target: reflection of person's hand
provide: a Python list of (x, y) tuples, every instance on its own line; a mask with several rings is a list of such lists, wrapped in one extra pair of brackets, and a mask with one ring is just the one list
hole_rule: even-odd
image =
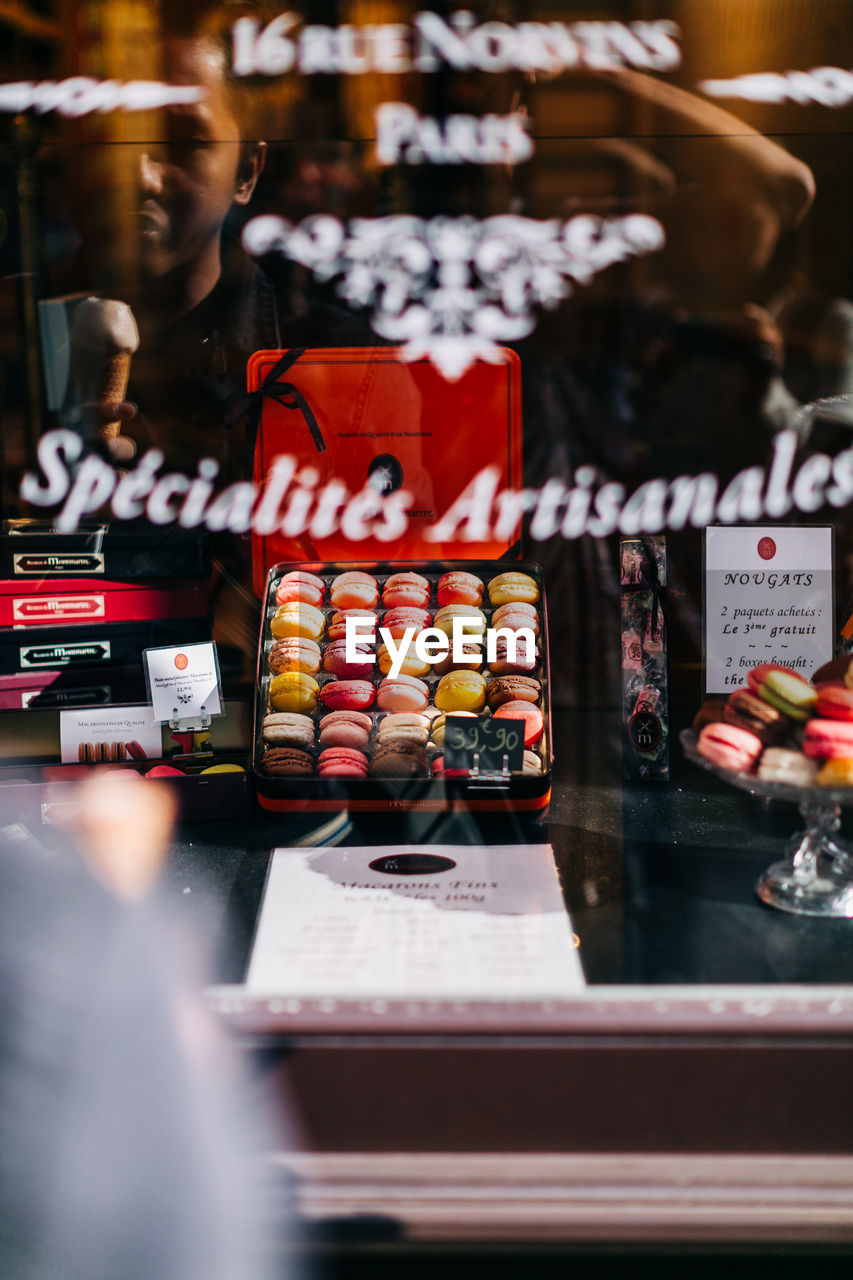
[(94, 874), (120, 897), (133, 899), (144, 895), (160, 870), (168, 848), (175, 811), (175, 804), (171, 793), (159, 783), (141, 779), (132, 771), (100, 770), (95, 772), (80, 786), (70, 825), (84, 860)]
[[(120, 434), (121, 426), (132, 421), (137, 416), (137, 406), (129, 401), (98, 401), (83, 405), (83, 411), (95, 426), (99, 437), (112, 462), (119, 463), (129, 462), (135, 455), (136, 451), (135, 442)], [(106, 430), (115, 423), (119, 424), (119, 434)]]

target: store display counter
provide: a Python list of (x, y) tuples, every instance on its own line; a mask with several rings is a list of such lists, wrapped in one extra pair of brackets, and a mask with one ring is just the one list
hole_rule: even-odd
[(793, 917), (761, 906), (752, 889), (763, 867), (784, 852), (798, 824), (795, 806), (772, 805), (731, 789), (676, 756), (672, 784), (623, 787), (607, 764), (618, 729), (599, 713), (558, 715), (557, 778), (550, 814), (541, 826), (519, 815), (414, 814), (357, 818), (346, 844), (553, 842), (588, 984), (582, 997), (544, 1003), (500, 1003), (286, 1000), (252, 997), (241, 987), (272, 847), (299, 842), (318, 819), (257, 814), (253, 822), (181, 828), (169, 870), (169, 888), (196, 926), (217, 944), (220, 983), (210, 991), (211, 1003), (258, 1064), (262, 1086), (269, 1098), (294, 1096), (304, 1127), (304, 1151), (278, 1158), (299, 1176), (306, 1216), (324, 1221), (374, 1214), (404, 1237), (468, 1239), (852, 1240), (853, 1231), (853, 1113), (853, 922)]

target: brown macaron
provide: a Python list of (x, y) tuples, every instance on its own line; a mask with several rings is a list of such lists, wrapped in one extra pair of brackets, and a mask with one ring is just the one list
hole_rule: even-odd
[(539, 681), (531, 677), (520, 675), (507, 675), (492, 679), (487, 686), (487, 696), (489, 707), (493, 710), (507, 702), (516, 700), (538, 704), (541, 694), (541, 685)]
[(315, 769), (314, 757), (308, 752), (296, 748), (282, 747), (268, 747), (263, 753), (260, 762), (260, 767), (264, 772), (273, 776), (302, 777), (313, 776)]
[(703, 701), (692, 720), (692, 729), (697, 735), (707, 724), (723, 722), (723, 712), (727, 701), (722, 698), (710, 698)]
[(812, 685), (816, 686), (823, 683), (843, 681), (847, 685), (853, 684), (853, 655), (845, 654), (837, 657), (824, 664), (814, 672), (811, 678)]
[(430, 762), (425, 748), (418, 743), (406, 741), (393, 741), (387, 744), (381, 744), (376, 747), (370, 762), (370, 775), (377, 777), (392, 777), (403, 778), (426, 777), (430, 775)]
[(755, 734), (765, 746), (779, 743), (786, 735), (790, 723), (786, 716), (761, 698), (746, 689), (738, 689), (730, 695), (723, 709), (723, 722)]

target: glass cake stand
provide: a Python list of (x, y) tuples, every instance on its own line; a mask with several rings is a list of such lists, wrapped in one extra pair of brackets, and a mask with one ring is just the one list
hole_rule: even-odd
[(766, 799), (797, 803), (806, 828), (796, 836), (788, 859), (771, 865), (756, 883), (756, 894), (767, 905), (790, 913), (816, 917), (853, 918), (853, 851), (836, 838), (840, 827), (842, 806), (853, 804), (853, 788), (798, 787), (780, 783), (763, 781), (752, 775), (728, 770), (708, 762), (696, 750), (697, 735), (691, 730), (682, 730), (680, 740), (685, 754), (690, 761), (738, 789)]

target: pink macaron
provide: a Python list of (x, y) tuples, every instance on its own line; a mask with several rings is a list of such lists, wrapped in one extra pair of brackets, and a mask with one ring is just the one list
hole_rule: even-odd
[(439, 580), (437, 586), (437, 598), (439, 606), (451, 604), (481, 605), (485, 589), (483, 582), (473, 574), (462, 571), (452, 571), (443, 575)]
[(403, 637), (407, 629), (414, 629), (416, 634), (430, 626), (432, 619), (430, 612), (424, 609), (411, 607), (395, 607), (386, 613), (381, 624), (393, 638), (398, 639)]
[(333, 580), (330, 587), (330, 602), (335, 609), (373, 609), (379, 601), (379, 586), (374, 576), (361, 571), (354, 570), (343, 573)]
[(399, 572), (388, 577), (383, 586), (382, 600), (386, 608), (409, 607), (423, 608), (429, 603), (431, 588), (428, 579), (414, 572)]
[(331, 747), (321, 751), (317, 760), (317, 777), (362, 778), (367, 777), (368, 767), (368, 760), (363, 751), (342, 747)]
[(788, 667), (773, 663), (760, 663), (747, 672), (746, 679), (748, 687), (754, 692), (758, 692), (768, 673), (772, 671), (777, 671), (798, 679), (803, 679), (801, 674)]
[(323, 668), (328, 673), (344, 679), (364, 679), (372, 676), (375, 666), (375, 655), (368, 647), (361, 645), (355, 647), (355, 651), (359, 656), (359, 661), (347, 661), (347, 642), (343, 640), (335, 640), (327, 647), (323, 656)]
[(366, 749), (372, 725), (371, 717), (361, 712), (355, 711), (341, 710), (328, 713), (321, 718), (319, 726), (319, 739), (321, 747), (343, 747), (362, 750)]
[(322, 605), (325, 595), (325, 584), (323, 580), (315, 575), (304, 571), (294, 571), (285, 575), (280, 581), (276, 589), (276, 603), (279, 605), (296, 601), (304, 602), (316, 606)]
[(803, 751), (808, 757), (818, 759), (842, 759), (853, 758), (853, 724), (845, 721), (819, 718), (808, 720), (805, 726)]
[(524, 628), (530, 629), (536, 637), (540, 634), (538, 612), (534, 605), (523, 602), (511, 602), (497, 608), (492, 615), (491, 623), (492, 629), (506, 629), (514, 631)]
[(493, 714), (494, 719), (506, 719), (524, 722), (524, 747), (532, 747), (542, 736), (544, 725), (543, 715), (539, 707), (519, 699), (501, 704)]
[(320, 692), (320, 700), (328, 710), (352, 710), (363, 711), (373, 704), (375, 695), (374, 685), (367, 680), (357, 679), (353, 680), (333, 680), (324, 684)]
[(760, 738), (748, 731), (727, 723), (715, 722), (705, 726), (700, 732), (697, 742), (697, 750), (701, 756), (713, 764), (732, 771), (750, 771), (764, 749)]
[(531, 643), (521, 632), (516, 638), (515, 653), (512, 657), (506, 637), (498, 635), (496, 639), (494, 660), (487, 659), (490, 670), (496, 675), (531, 673), (538, 665), (539, 656), (535, 640)]
[[(378, 616), (373, 610), (365, 609), (345, 609), (336, 611), (332, 616), (328, 625), (328, 636), (329, 640), (345, 639), (347, 634), (347, 619), (359, 619), (357, 630), (361, 636), (369, 636), (372, 628), (374, 635), (378, 621)], [(350, 631), (354, 630), (351, 624)]]
[(844, 684), (836, 682), (828, 682), (817, 685), (818, 696), (815, 709), (817, 717), (826, 717), (841, 721), (853, 721), (853, 690)]
[(406, 712), (419, 712), (426, 708), (429, 702), (429, 687), (424, 681), (416, 677), (401, 674), (396, 678), (387, 677), (379, 684), (376, 696), (377, 707), (389, 713)]
[(445, 767), (444, 755), (438, 755), (433, 759), (431, 768), (433, 776), (445, 778), (466, 778), (470, 776), (470, 770), (466, 769), (449, 769)]

